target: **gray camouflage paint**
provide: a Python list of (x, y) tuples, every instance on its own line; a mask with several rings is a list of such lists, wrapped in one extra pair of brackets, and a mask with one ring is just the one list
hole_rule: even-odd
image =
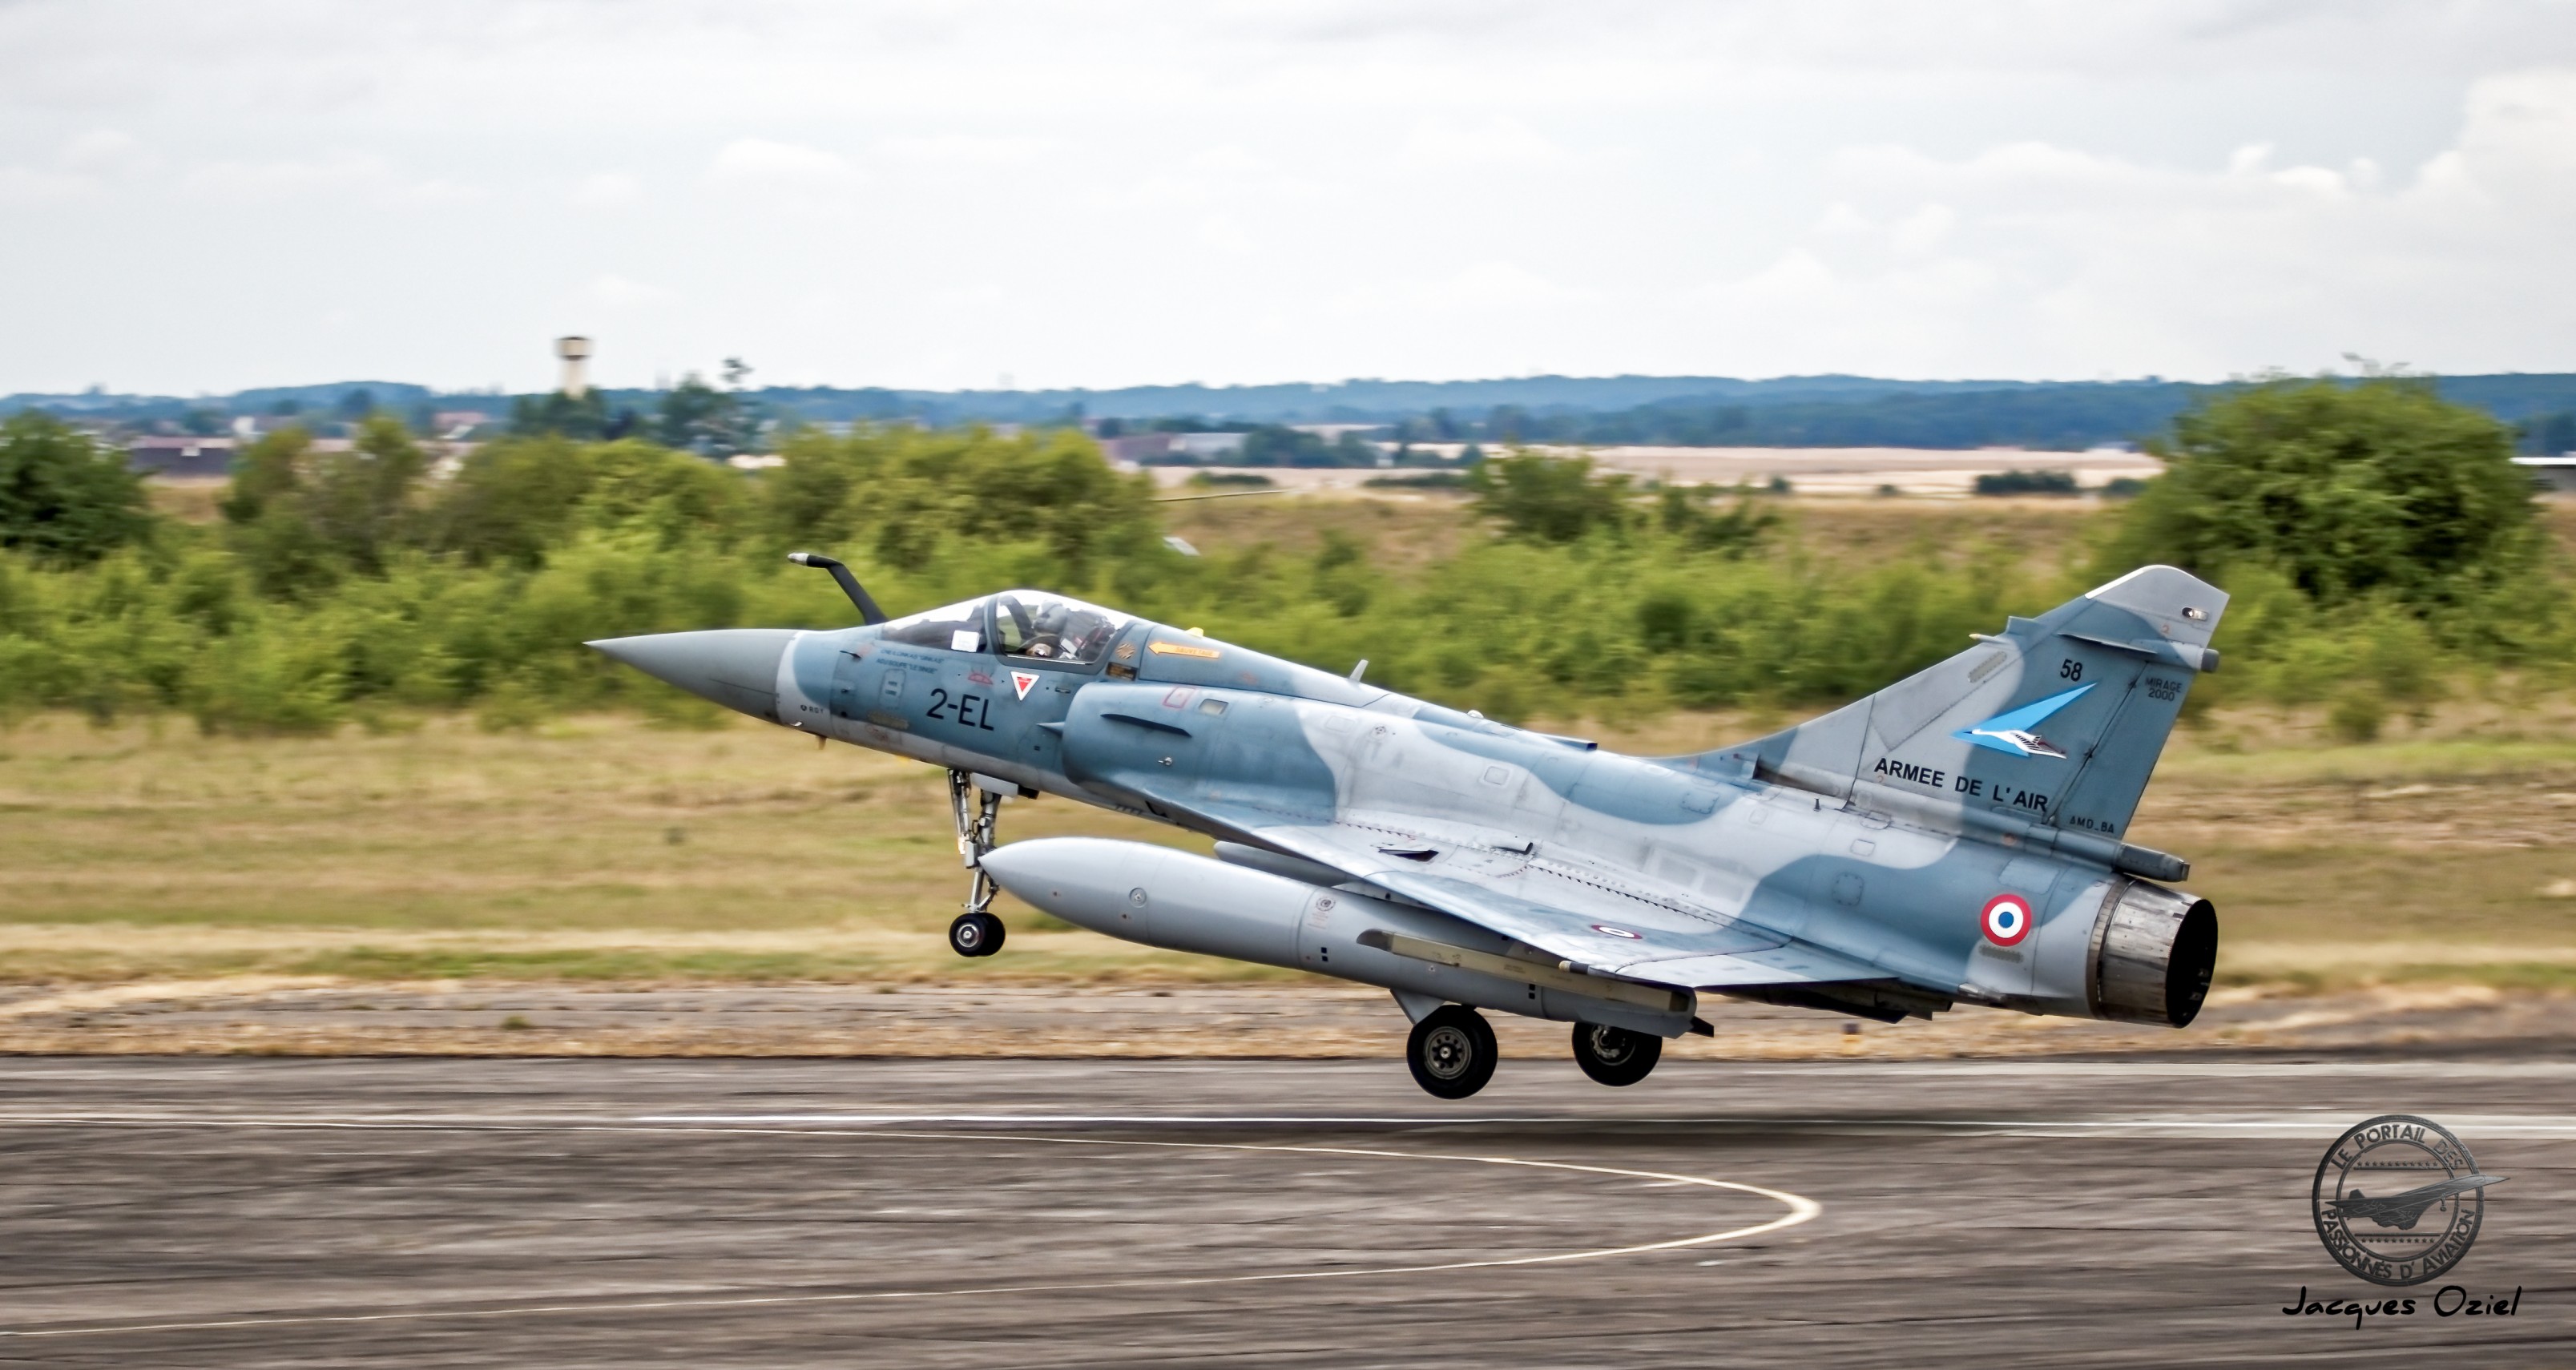
[[(2180, 862), (2120, 840), (2194, 676), (2217, 662), (2206, 646), (2226, 604), (2218, 590), (2175, 568), (2149, 567), (2002, 633), (1866, 699), (1748, 745), (1681, 758), (1636, 758), (1499, 724), (1156, 623), (1130, 622), (1103, 662), (1087, 668), (887, 642), (879, 629), (669, 635), (599, 644), (651, 672), (772, 722), (1295, 855), (1345, 873), (1374, 893), (1421, 904), (1595, 974), (1890, 1017), (1936, 1011), (1960, 1000), (2083, 1015), (2098, 915), (2128, 874), (2178, 878)], [(1980, 924), (1986, 901), (2007, 892), (2028, 900), (2034, 925), (2016, 946), (1997, 945)], [(721, 671), (646, 659), (659, 643), (723, 636)], [(2074, 691), (2028, 728), (1997, 728), (2009, 715)], [(764, 651), (777, 652), (767, 680), (750, 680)]]

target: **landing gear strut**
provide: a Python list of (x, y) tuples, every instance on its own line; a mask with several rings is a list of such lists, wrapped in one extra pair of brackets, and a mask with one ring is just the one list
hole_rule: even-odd
[(1611, 1026), (1577, 1023), (1573, 1030), (1573, 1051), (1580, 1068), (1593, 1080), (1604, 1085), (1625, 1086), (1644, 1080), (1660, 1059), (1661, 1040), (1651, 1035)]
[(1000, 919), (988, 911), (999, 889), (981, 864), (982, 856), (993, 849), (998, 815), (1003, 796), (978, 786), (968, 772), (952, 769), (947, 773), (954, 821), (958, 836), (958, 848), (965, 867), (971, 871), (970, 891), (962, 913), (950, 924), (949, 939), (952, 949), (964, 957), (990, 956), (1002, 948), (1006, 931)]
[(1453, 1004), (1433, 1010), (1414, 1025), (1408, 1045), (1408, 1065), (1418, 1084), (1428, 1092), (1443, 1099), (1463, 1099), (1476, 1093), (1491, 1079), (1497, 1058), (1497, 1041), (1490, 1026), (1475, 1010)]

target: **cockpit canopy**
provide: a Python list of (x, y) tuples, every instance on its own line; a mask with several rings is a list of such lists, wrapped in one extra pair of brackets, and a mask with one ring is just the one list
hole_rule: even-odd
[(1030, 591), (1011, 591), (994, 596), (989, 605), (994, 642), (1001, 654), (1078, 665), (1094, 664), (1108, 651), (1112, 641), (1130, 621), (1126, 616), (1072, 599)]
[(881, 634), (886, 641), (959, 652), (993, 651), (1008, 658), (1068, 666), (1095, 666), (1130, 620), (1127, 616), (1063, 596), (1028, 590), (1015, 590), (918, 613), (883, 624)]

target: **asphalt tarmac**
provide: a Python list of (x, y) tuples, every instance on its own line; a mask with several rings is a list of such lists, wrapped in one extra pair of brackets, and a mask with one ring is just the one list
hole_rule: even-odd
[[(2398, 1060), (2360, 1054), (2299, 1059), (1744, 1063), (1676, 1061), (1627, 1091), (1592, 1086), (1564, 1059), (1507, 1059), (1493, 1087), (1460, 1105), (1421, 1096), (1397, 1061), (0, 1059), (0, 1364), (129, 1365), (1620, 1366), (2170, 1365), (2305, 1361), (2394, 1366), (2576, 1363), (2575, 1066), (2554, 1060)], [(2311, 1227), (2307, 1193), (2324, 1148), (2346, 1125), (2381, 1112), (2423, 1113), (2459, 1132), (2496, 1185), (2477, 1246), (2449, 1279), (2420, 1287), (2415, 1316), (2285, 1315), (2293, 1301), (2384, 1296), (2331, 1264)], [(2479, 1299), (2521, 1293), (2512, 1316), (2435, 1313), (2441, 1283)]]

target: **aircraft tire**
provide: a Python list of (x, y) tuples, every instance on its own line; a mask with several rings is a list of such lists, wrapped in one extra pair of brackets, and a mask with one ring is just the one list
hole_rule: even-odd
[(989, 956), (999, 951), (1005, 940), (1006, 930), (1000, 919), (991, 913), (963, 913), (953, 921), (949, 930), (950, 945), (957, 954), (971, 958)]
[(1584, 1073), (1598, 1083), (1611, 1086), (1629, 1086), (1645, 1079), (1660, 1059), (1661, 1040), (1648, 1034), (1611, 1026), (1577, 1023), (1573, 1030), (1573, 1054)]
[(1416, 1022), (1408, 1042), (1407, 1063), (1416, 1081), (1426, 1092), (1444, 1099), (1462, 1099), (1477, 1093), (1492, 1077), (1498, 1053), (1498, 1042), (1489, 1024), (1474, 1010), (1458, 1005), (1445, 1005)]

